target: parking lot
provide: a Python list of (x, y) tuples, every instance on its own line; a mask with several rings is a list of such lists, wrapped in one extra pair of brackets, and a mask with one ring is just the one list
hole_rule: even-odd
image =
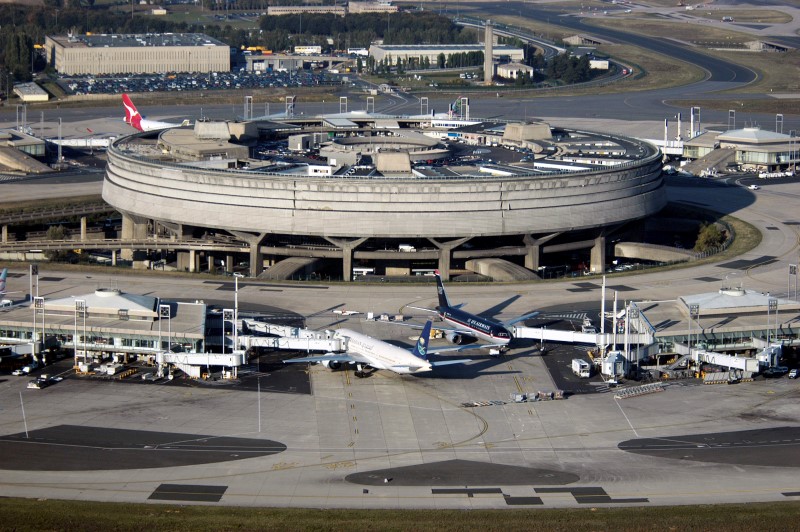
[(68, 94), (80, 95), (91, 94), (105, 94), (157, 92), (196, 91), (238, 89), (260, 89), (280, 87), (310, 87), (322, 85), (339, 85), (341, 81), (340, 77), (326, 73), (302, 70), (279, 72), (249, 72), (245, 71), (200, 73), (177, 73), (153, 75), (99, 76), (66, 77), (59, 79), (58, 84)]

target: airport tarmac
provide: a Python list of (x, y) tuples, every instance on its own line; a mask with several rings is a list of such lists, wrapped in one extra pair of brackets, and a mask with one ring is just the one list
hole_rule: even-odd
[[(557, 347), (544, 356), (533, 344), (499, 358), (467, 353), (475, 361), (462, 367), (446, 366), (440, 376), (401, 376), (381, 371), (359, 380), (350, 372), (311, 366), (306, 379), (311, 391), (289, 386), (288, 368), (256, 368), (256, 387), (209, 386), (151, 383), (99, 382), (67, 376), (64, 381), (43, 390), (27, 390), (27, 377), (0, 376), (0, 451), (15, 462), (3, 462), (0, 495), (128, 502), (163, 501), (251, 506), (391, 508), (463, 508), (621, 506), (774, 501), (800, 497), (797, 469), (800, 383), (785, 378), (707, 387), (689, 381), (669, 383), (663, 392), (622, 400), (601, 383), (589, 384), (591, 393), (573, 393), (563, 400), (510, 403), (511, 393), (550, 391), (563, 387), (550, 363)], [(756, 226), (764, 237), (756, 248), (732, 261), (667, 271), (608, 277), (621, 299), (661, 301), (716, 290), (724, 283), (776, 294), (786, 293), (788, 264), (797, 264), (800, 185), (790, 182), (759, 182), (761, 189), (753, 192), (738, 184), (669, 178), (669, 200), (732, 214)], [(411, 345), (408, 329), (332, 314), (333, 308), (398, 314), (409, 305), (430, 306), (435, 296), (433, 285), (287, 285), (242, 282), (239, 297), (243, 310), (267, 305), (306, 316), (308, 326), (318, 329), (344, 327)], [(467, 302), (471, 312), (504, 305), (503, 318), (557, 306), (580, 312), (598, 308), (599, 290), (580, 279), (561, 282), (481, 286), (453, 284), (447, 288), (452, 301)], [(54, 272), (43, 264), (40, 294), (48, 298), (85, 293), (112, 280), (124, 291), (232, 303), (231, 282), (203, 280)], [(588, 128), (632, 127), (628, 124), (575, 118)], [(653, 120), (648, 127), (657, 139), (664, 124)], [(463, 406), (473, 402), (491, 403), (480, 407)]]
[[(349, 371), (331, 371), (318, 365), (308, 368), (311, 394), (268, 389), (268, 382), (281, 380), (282, 368), (259, 373), (260, 393), (249, 388), (94, 382), (70, 377), (44, 390), (26, 390), (27, 378), (4, 377), (0, 383), (0, 449), (17, 457), (16, 467), (3, 470), (0, 495), (132, 502), (159, 501), (255, 506), (390, 508), (463, 508), (619, 506), (776, 501), (800, 497), (797, 469), (800, 382), (783, 378), (728, 385), (703, 386), (694, 381), (673, 381), (661, 392), (628, 399), (615, 399), (616, 390), (590, 383), (590, 392), (569, 394), (565, 400), (513, 403), (510, 394), (558, 390), (548, 358), (564, 347), (550, 346), (544, 357), (534, 343), (495, 359), (479, 353), (462, 353), (475, 361), (463, 366), (446, 366), (439, 376), (402, 376), (383, 371), (359, 380)], [(766, 183), (755, 193), (739, 185), (723, 186), (696, 179), (670, 181), (671, 200), (728, 212), (760, 228), (764, 238), (756, 248), (733, 261), (666, 271), (608, 277), (626, 300), (660, 300), (717, 290), (723, 281), (777, 294), (787, 290), (787, 265), (798, 260), (798, 221), (794, 209), (800, 189), (796, 183)], [(239, 298), (242, 309), (258, 310), (263, 305), (304, 315), (310, 328), (345, 327), (411, 345), (413, 332), (388, 324), (333, 314), (334, 309), (397, 313), (408, 305), (428, 306), (435, 297), (433, 285), (286, 285), (242, 282)], [(587, 289), (583, 278), (569, 281), (497, 286), (449, 285), (449, 296), (475, 313), (499, 305), (503, 318), (549, 307), (591, 312), (598, 307), (599, 290)], [(231, 302), (230, 282), (129, 275), (113, 278), (124, 291)], [(84, 293), (112, 279), (110, 275), (51, 272), (44, 266), (40, 294), (49, 297)], [(63, 469), (38, 466), (37, 452), (57, 456), (68, 446)], [(190, 464), (181, 454), (203, 453)], [(177, 458), (165, 466), (163, 455)]]
[[(93, 382), (72, 377), (43, 390), (24, 390), (25, 378), (9, 377), (0, 383), (3, 472), (0, 495), (133, 502), (168, 500), (181, 503), (202, 501), (230, 505), (384, 508), (497, 508), (512, 505), (563, 507), (586, 505), (652, 505), (780, 500), (800, 494), (795, 457), (800, 449), (797, 406), (798, 382), (780, 378), (730, 386), (705, 386), (675, 381), (662, 392), (625, 400), (615, 399), (613, 389), (571, 396), (563, 400), (511, 403), (509, 394), (554, 389), (542, 356), (533, 349), (496, 358), (476, 354), (474, 362), (463, 367), (449, 366), (437, 377), (402, 376), (382, 371), (360, 380), (349, 371), (331, 371), (319, 365), (309, 368), (313, 394), (282, 393), (115, 382)], [(387, 325), (361, 322), (350, 317), (348, 325), (376, 333)], [(482, 407), (463, 407), (462, 402), (494, 402)]]

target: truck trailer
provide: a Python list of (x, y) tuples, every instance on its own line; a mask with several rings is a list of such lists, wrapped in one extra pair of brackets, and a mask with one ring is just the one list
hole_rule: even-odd
[(591, 375), (591, 365), (586, 361), (582, 359), (572, 359), (572, 370), (575, 375), (581, 378), (589, 378)]

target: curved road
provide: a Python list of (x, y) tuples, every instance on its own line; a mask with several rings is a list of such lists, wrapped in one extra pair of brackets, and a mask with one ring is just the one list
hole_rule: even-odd
[(586, 24), (578, 16), (562, 15), (557, 12), (529, 7), (528, 3), (509, 2), (493, 4), (493, 11), (499, 14), (516, 15), (521, 12), (525, 13), (526, 17), (538, 20), (550, 19), (551, 23), (572, 29), (577, 32), (594, 35), (613, 42), (624, 43), (642, 47), (667, 56), (680, 59), (704, 69), (709, 74), (708, 81), (717, 82), (749, 83), (757, 79), (756, 73), (745, 67), (700, 53), (673, 41), (633, 34), (608, 27)]

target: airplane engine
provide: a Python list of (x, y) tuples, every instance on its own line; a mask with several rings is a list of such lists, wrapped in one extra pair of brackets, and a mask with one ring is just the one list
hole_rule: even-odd
[(326, 367), (332, 370), (337, 370), (341, 368), (342, 364), (340, 361), (325, 361), (321, 363)]
[(447, 332), (446, 335), (446, 339), (450, 342), (454, 344), (459, 345), (462, 343), (463, 339), (461, 335), (455, 332)]

